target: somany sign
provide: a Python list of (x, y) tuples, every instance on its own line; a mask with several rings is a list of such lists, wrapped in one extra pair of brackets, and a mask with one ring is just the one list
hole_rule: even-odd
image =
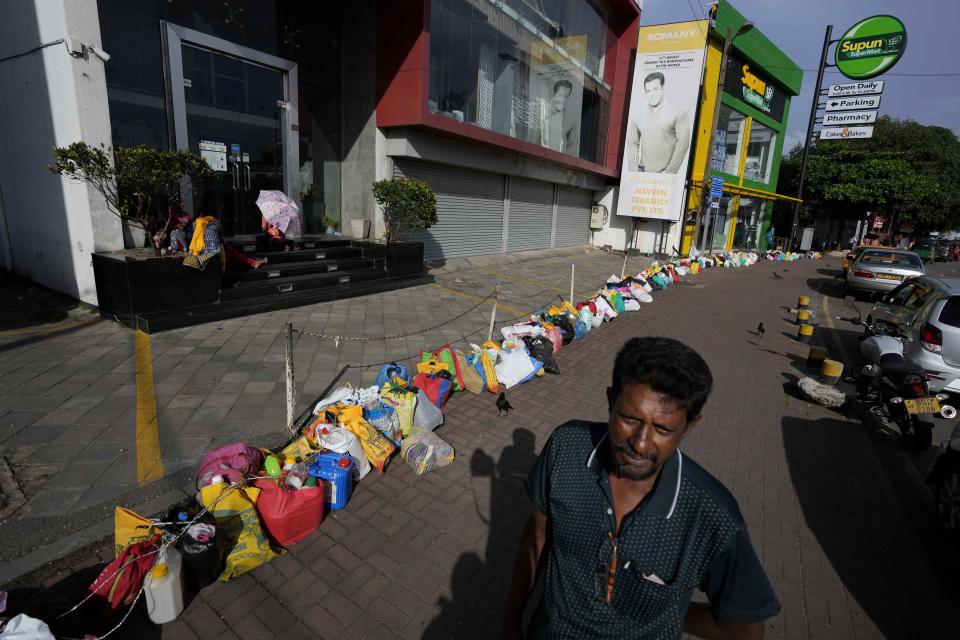
[(835, 63), (838, 70), (851, 80), (864, 80), (873, 78), (891, 69), (904, 53), (907, 42), (907, 35), (903, 23), (895, 17), (887, 15), (877, 15), (860, 21), (851, 27), (838, 41), (835, 51)]

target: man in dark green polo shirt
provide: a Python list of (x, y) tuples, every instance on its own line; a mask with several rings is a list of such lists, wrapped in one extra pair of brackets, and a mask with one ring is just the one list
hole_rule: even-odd
[[(713, 384), (710, 370), (700, 354), (670, 338), (646, 337), (630, 339), (616, 358), (612, 386), (607, 389), (610, 417), (606, 424), (571, 421), (555, 429), (526, 480), (534, 510), (520, 544), (503, 636), (521, 638), (520, 619), (535, 580), (536, 569), (544, 553), (544, 596), (534, 615), (529, 632), (530, 638), (576, 638), (645, 639), (680, 638), (683, 631), (703, 638), (763, 638), (763, 620), (777, 614), (780, 606), (754, 550), (736, 501), (718, 481), (677, 448), (698, 421)], [(690, 603), (694, 588), (704, 592), (710, 604)]]

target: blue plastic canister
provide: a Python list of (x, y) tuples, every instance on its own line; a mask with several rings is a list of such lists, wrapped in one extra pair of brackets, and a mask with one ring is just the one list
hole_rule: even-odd
[(316, 460), (308, 466), (309, 474), (324, 481), (325, 503), (329, 510), (339, 510), (346, 506), (352, 493), (353, 475), (353, 462), (349, 455), (334, 453), (325, 453), (317, 456)]

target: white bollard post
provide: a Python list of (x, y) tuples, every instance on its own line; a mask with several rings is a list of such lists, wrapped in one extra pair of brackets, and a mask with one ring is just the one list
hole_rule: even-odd
[(625, 250), (625, 254), (622, 267), (621, 270), (621, 276), (626, 275), (626, 267), (628, 255), (628, 254)]
[(571, 266), (570, 296), (569, 300), (572, 305), (575, 305), (574, 298), (574, 293), (575, 271), (575, 262)]
[(287, 424), (288, 430), (292, 433), (294, 429), (294, 425), (296, 406), (296, 393), (294, 373), (292, 326), (292, 322), (287, 322), (285, 327), (286, 341), (285, 359), (286, 365), (286, 390), (287, 412)]
[(495, 323), (495, 319), (497, 310), (498, 297), (500, 292), (500, 283), (498, 282), (495, 287), (494, 302), (492, 308), (488, 332), (487, 340), (492, 340), (492, 336)]

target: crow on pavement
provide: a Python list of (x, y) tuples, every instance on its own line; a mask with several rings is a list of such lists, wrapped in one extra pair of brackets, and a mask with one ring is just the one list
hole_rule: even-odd
[(498, 418), (501, 414), (501, 412), (505, 412), (509, 415), (509, 411), (513, 408), (509, 401), (506, 399), (505, 392), (500, 392), (500, 393), (496, 401), (496, 405), (498, 409)]
[(760, 322), (757, 328), (756, 332), (758, 336), (762, 337), (765, 333), (765, 329), (764, 324)]

